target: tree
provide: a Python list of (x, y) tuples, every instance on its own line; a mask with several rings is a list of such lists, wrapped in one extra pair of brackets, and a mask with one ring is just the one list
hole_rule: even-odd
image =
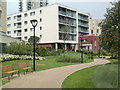
[[(32, 44), (33, 44), (34, 40), (34, 36), (31, 36), (28, 40), (29, 43)], [(37, 43), (38, 42), (40, 38), (36, 36), (35, 37), (35, 43)]]
[(119, 12), (120, 8), (120, 1), (112, 3), (111, 2), (112, 6), (112, 7), (108, 9), (107, 10), (107, 11), (105, 15), (105, 19), (102, 21), (101, 25), (102, 29), (101, 40), (101, 44), (103, 48), (104, 49), (109, 52), (113, 53), (119, 56), (120, 58), (120, 10)]
[(32, 55), (33, 49), (32, 45), (27, 44), (24, 42), (16, 43), (18, 42), (11, 42), (10, 45), (6, 46), (6, 49), (7, 53), (17, 55)]

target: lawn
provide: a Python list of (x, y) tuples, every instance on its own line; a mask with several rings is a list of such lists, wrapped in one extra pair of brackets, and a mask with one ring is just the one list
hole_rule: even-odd
[(67, 77), (64, 81), (62, 85), (62, 88), (117, 88), (118, 78), (118, 67), (116, 63), (116, 65), (110, 64), (112, 65), (106, 65), (96, 66), (84, 69), (76, 72)]
[[(58, 62), (56, 61), (56, 57), (47, 57), (47, 59), (45, 60), (36, 60), (36, 71), (39, 71), (53, 68), (64, 66), (69, 65), (78, 64), (80, 63), (68, 63)], [(32, 68), (33, 64), (33, 60), (15, 60), (11, 61), (7, 61), (2, 63), (2, 66), (11, 65), (12, 65), (16, 68), (14, 69), (18, 69), (17, 63), (18, 64), (24, 62), (28, 63), (28, 66), (31, 66)]]
[[(36, 60), (36, 71), (39, 71), (48, 69), (60, 67), (70, 65), (76, 64), (80, 64), (80, 61), (78, 62), (58, 62), (57, 60), (58, 56), (50, 56), (52, 57), (48, 56), (50, 57), (46, 57), (46, 60)], [(19, 69), (18, 68), (17, 64), (24, 62), (28, 63), (28, 66), (33, 67), (33, 60), (14, 60), (10, 61), (7, 61), (2, 63), (2, 66), (13, 65), (15, 69)], [(73, 55), (76, 55), (75, 59), (76, 57), (80, 58), (80, 54), (78, 53), (72, 53), (70, 54), (69, 52), (69, 58), (71, 55), (71, 57), (74, 61)], [(84, 61), (85, 59), (84, 63), (92, 62), (94, 60), (88, 59), (86, 55), (84, 55)], [(3, 80), (3, 84), (7, 83), (9, 81), (7, 80)], [(5, 74), (4, 78), (6, 76)], [(81, 59), (77, 59), (79, 60)], [(30, 69), (29, 71), (31, 71)]]

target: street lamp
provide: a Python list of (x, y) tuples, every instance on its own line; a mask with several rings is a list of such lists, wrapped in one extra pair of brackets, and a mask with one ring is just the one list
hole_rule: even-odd
[(83, 63), (83, 56), (82, 45), (83, 35), (82, 34), (80, 35), (81, 41), (81, 63)]
[(30, 21), (34, 29), (34, 36), (33, 49), (33, 71), (35, 71), (35, 27), (37, 26), (38, 22), (36, 19), (34, 19)]
[(99, 59), (101, 56), (101, 39), (99, 35)]

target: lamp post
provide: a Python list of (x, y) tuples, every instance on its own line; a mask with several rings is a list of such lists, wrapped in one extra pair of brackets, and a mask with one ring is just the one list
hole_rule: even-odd
[(81, 63), (83, 63), (83, 56), (82, 45), (83, 36), (82, 33), (80, 37), (81, 39)]
[(99, 35), (99, 59), (101, 56), (101, 39)]
[(91, 40), (92, 47), (91, 54), (91, 59), (93, 59), (93, 41), (95, 40)]
[(33, 49), (33, 71), (35, 71), (35, 27), (37, 26), (38, 22), (36, 19), (34, 19), (30, 21), (34, 29), (34, 36)]

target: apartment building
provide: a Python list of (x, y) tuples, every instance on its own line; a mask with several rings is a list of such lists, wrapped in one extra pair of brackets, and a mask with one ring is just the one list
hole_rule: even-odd
[[(56, 49), (56, 50), (62, 48), (64, 41), (66, 44), (66, 49), (71, 50), (71, 49), (74, 50), (77, 48), (78, 38), (81, 34), (86, 35), (90, 34), (89, 33), (89, 21), (90, 17), (88, 14), (80, 12), (74, 9), (63, 5), (58, 4), (54, 4), (48, 6), (23, 12), (18, 13), (10, 15), (7, 16), (7, 35), (27, 41), (31, 37), (29, 36), (33, 36), (33, 28), (29, 20), (36, 19), (38, 20), (38, 24), (36, 28), (36, 36), (40, 38), (39, 42), (37, 43), (43, 46), (45, 46), (49, 48)], [(66, 34), (66, 38), (65, 39), (63, 38)]]
[(5, 33), (7, 29), (6, 24), (7, 23), (6, 18), (7, 17), (6, 12), (7, 14), (6, 9), (6, 4), (5, 0), (0, 0), (0, 32), (1, 32)]
[(91, 18), (90, 23), (90, 35), (100, 35), (102, 31), (100, 26), (99, 25), (100, 22), (101, 24), (102, 20), (103, 19), (96, 19), (92, 20)]
[(19, 0), (19, 10), (20, 12), (24, 11), (38, 8), (43, 7), (48, 5), (48, 0)]
[(83, 48), (90, 51), (97, 52), (99, 51), (100, 47), (100, 40), (99, 36), (93, 35), (84, 35), (86, 36), (81, 37), (83, 38), (79, 37), (78, 44), (79, 47), (77, 48), (79, 49)]

